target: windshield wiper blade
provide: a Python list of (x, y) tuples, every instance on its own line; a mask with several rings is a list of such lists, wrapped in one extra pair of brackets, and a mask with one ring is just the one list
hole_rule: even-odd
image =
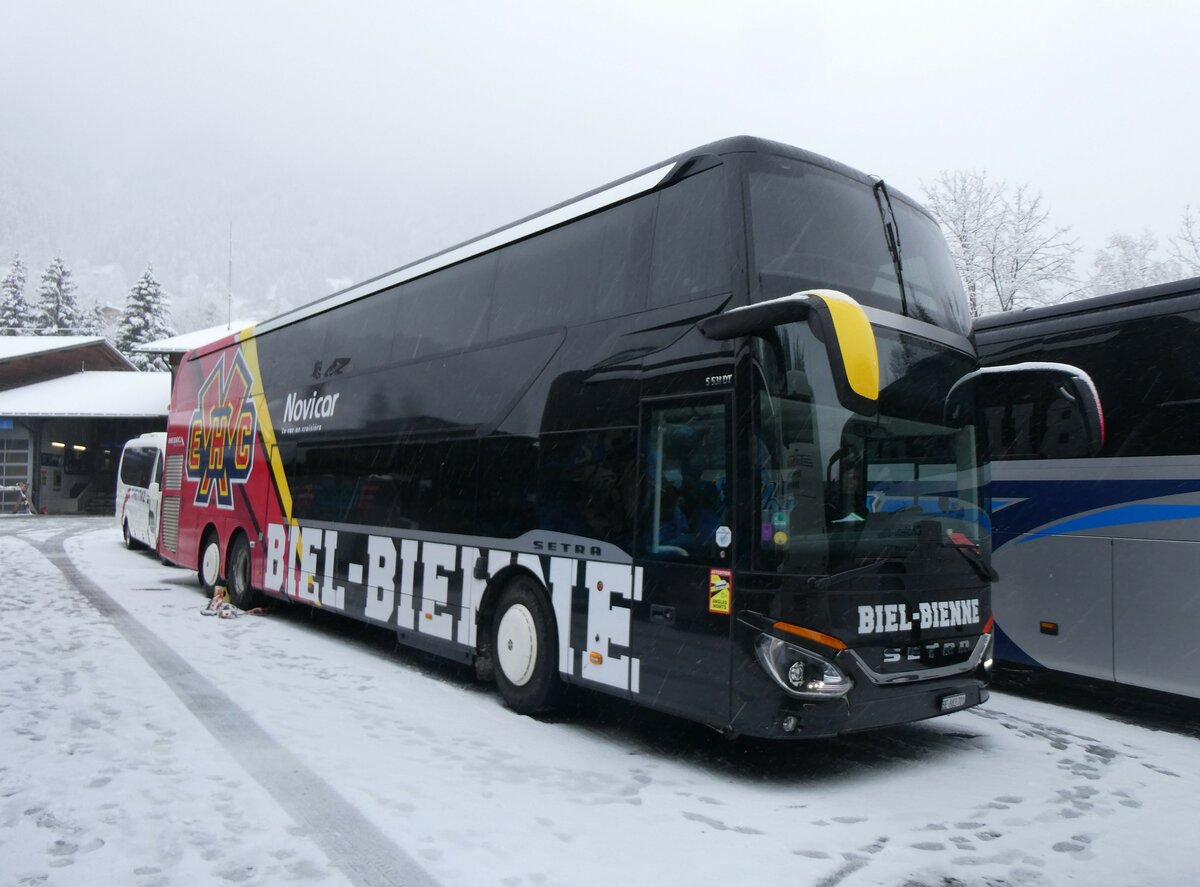
[(876, 177), (872, 188), (884, 228), (885, 237), (892, 260), (900, 293), (901, 312), (904, 316), (908, 316), (906, 287), (904, 283), (899, 229), (886, 184), (882, 178)]
[(983, 579), (993, 582), (999, 581), (999, 575), (991, 565), (985, 561), (975, 545), (958, 544), (951, 542), (950, 546), (960, 553)]
[(892, 556), (888, 557), (882, 557), (860, 566), (824, 576), (808, 578), (808, 584), (811, 588), (824, 589), (829, 587), (846, 579), (877, 572), (884, 566), (891, 564), (904, 563), (904, 559), (899, 557)]

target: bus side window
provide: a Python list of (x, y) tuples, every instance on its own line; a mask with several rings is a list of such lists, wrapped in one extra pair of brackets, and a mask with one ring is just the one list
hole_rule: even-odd
[(661, 192), (654, 237), (649, 304), (651, 309), (728, 291), (731, 287), (727, 204), (723, 190), (725, 182), (724, 167), (718, 167), (695, 175)]
[(494, 253), (472, 259), (434, 274), (403, 284), (396, 295), (396, 320), (384, 326), (383, 332), (391, 341), (391, 360), (404, 361), (461, 351), (482, 344), (486, 334), (487, 307), (491, 298), (497, 262)]
[(618, 428), (599, 431), (571, 432), (543, 436), (541, 443), (541, 465), (538, 474), (538, 525), (547, 529), (611, 543), (627, 550), (631, 547), (633, 532), (636, 437), (633, 428)]
[(601, 320), (645, 310), (646, 304), (646, 291), (649, 277), (654, 216), (657, 199), (651, 195), (614, 208), (596, 216), (594, 222), (603, 227), (598, 249), (600, 256), (594, 307), (594, 319)]

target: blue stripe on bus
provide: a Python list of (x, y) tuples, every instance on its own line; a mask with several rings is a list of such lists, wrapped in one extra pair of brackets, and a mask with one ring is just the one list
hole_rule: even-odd
[[(993, 481), (990, 490), (993, 502), (1004, 502), (1004, 507), (997, 509), (993, 506), (994, 535), (993, 550), (1033, 532), (1044, 532), (1038, 528), (1080, 519), (1080, 514), (1123, 506), (1132, 506), (1144, 501), (1200, 491), (1200, 478), (1160, 480), (1121, 480), (1035, 481), (1015, 480)], [(1158, 517), (1147, 520), (1179, 519), (1180, 515), (1167, 518)], [(1137, 522), (1118, 519), (1114, 524)]]
[(1135, 504), (1114, 507), (1103, 511), (1051, 525), (1016, 541), (1018, 545), (1043, 536), (1063, 534), (1106, 527), (1165, 521), (1200, 519), (1200, 506), (1192, 505), (1149, 504)]

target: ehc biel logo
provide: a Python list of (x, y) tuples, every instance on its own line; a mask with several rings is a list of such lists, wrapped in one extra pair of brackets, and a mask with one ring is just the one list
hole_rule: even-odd
[(206, 506), (214, 502), (220, 508), (229, 509), (233, 507), (233, 484), (246, 482), (252, 470), (254, 454), (254, 439), (257, 428), (257, 411), (248, 396), (252, 383), (251, 373), (239, 349), (231, 359), (228, 374), (224, 371), (226, 354), (222, 355), (199, 389), (196, 409), (190, 418), (185, 473), (189, 480), (197, 482), (195, 505)]

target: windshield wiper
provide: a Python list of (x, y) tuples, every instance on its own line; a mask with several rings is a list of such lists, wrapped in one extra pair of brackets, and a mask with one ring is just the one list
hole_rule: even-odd
[(999, 575), (991, 565), (984, 560), (977, 547), (973, 544), (962, 544), (952, 542), (948, 545), (960, 553), (983, 579), (993, 582), (999, 581)]
[(873, 192), (880, 214), (890, 255), (892, 259), (900, 293), (901, 313), (908, 317), (906, 288), (904, 282), (901, 255), (901, 247), (898, 226), (886, 184), (882, 178), (874, 177)]
[(904, 558), (893, 556), (879, 558), (861, 566), (819, 577), (809, 577), (808, 584), (811, 588), (824, 589), (829, 587), (846, 579), (877, 572), (883, 567), (890, 564), (904, 564)]

